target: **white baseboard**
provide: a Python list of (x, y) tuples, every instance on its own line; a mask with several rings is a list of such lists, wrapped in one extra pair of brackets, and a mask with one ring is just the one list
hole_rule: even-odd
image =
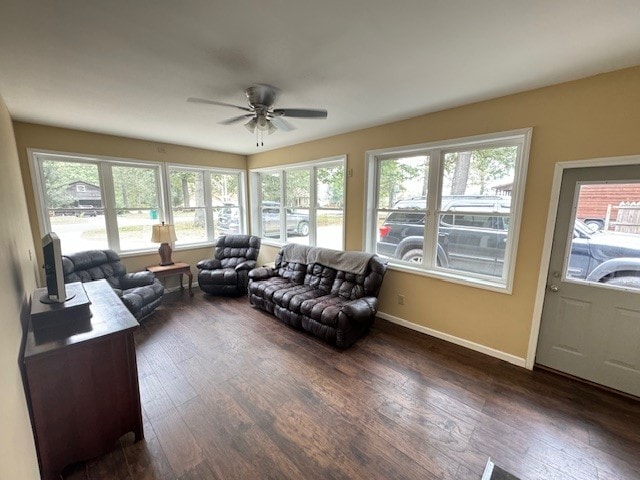
[(378, 311), (377, 316), (388, 321), (402, 326), (449, 342), (502, 360), (517, 366), (525, 368), (526, 360), (522, 358), (464, 339), (445, 333), (420, 325), (416, 324), (395, 316)]

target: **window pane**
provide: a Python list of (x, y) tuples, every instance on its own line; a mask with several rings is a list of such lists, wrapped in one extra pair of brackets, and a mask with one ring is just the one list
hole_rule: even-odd
[(280, 173), (269, 173), (267, 174), (260, 174), (260, 194), (262, 199), (261, 216), (261, 228), (262, 236), (273, 238), (280, 238), (280, 178)]
[(503, 276), (504, 263), (508, 232), (508, 215), (502, 215), (462, 214), (464, 215), (441, 214), (438, 233), (438, 243), (447, 258), (446, 264), (441, 266), (450, 270), (499, 277)]
[(230, 234), (241, 234), (240, 207), (234, 207), (226, 206), (222, 207), (214, 208), (214, 216), (216, 228), (215, 235)]
[(445, 154), (442, 174), (443, 196), (450, 195), (478, 195), (482, 196), (493, 195), (510, 196), (515, 174), (515, 166), (518, 150), (517, 145), (504, 147), (453, 152)]
[[(445, 154), (442, 173), (443, 195), (441, 201), (438, 228), (438, 246), (441, 257), (437, 265), (450, 270), (502, 278), (505, 274), (504, 269), (505, 250), (509, 233), (509, 215), (511, 203), (510, 195), (514, 180), (517, 146), (504, 147), (453, 152)], [(456, 214), (446, 212), (461, 212)]]
[(206, 214), (204, 198), (203, 173), (199, 171), (179, 170), (172, 170), (170, 173), (171, 203), (177, 240), (175, 245), (198, 243), (207, 241)]
[[(344, 165), (332, 161), (321, 163), (317, 166), (284, 168), (279, 171), (252, 173), (259, 183), (259, 192), (260, 210), (255, 217), (262, 236), (285, 242), (311, 245), (314, 238), (315, 244), (337, 249), (343, 249)], [(281, 199), (281, 189), (285, 191)], [(311, 184), (314, 177), (316, 184)]]
[[(637, 261), (640, 257), (640, 183), (592, 183), (579, 185), (575, 225), (571, 241), (569, 258), (563, 277), (572, 281), (584, 282), (591, 281), (593, 286), (640, 289), (640, 280), (635, 274)], [(596, 278), (590, 279), (590, 275), (597, 268), (602, 273), (595, 272)], [(605, 264), (611, 265), (611, 269), (607, 269)]]
[(379, 175), (378, 208), (388, 211), (378, 213), (377, 220), (378, 232), (377, 253), (383, 256), (413, 263), (422, 263), (424, 244), (424, 233), (427, 204), (429, 161), (429, 157), (424, 155), (393, 159), (384, 159), (379, 162)]
[(285, 192), (286, 194), (286, 206), (294, 208), (309, 208), (310, 204), (310, 172), (309, 168), (304, 170), (295, 170), (286, 172)]
[(344, 228), (343, 219), (343, 210), (318, 210), (316, 214), (317, 235), (317, 246), (339, 250), (343, 250), (343, 232)]
[(378, 209), (385, 209), (397, 208), (396, 205), (399, 201), (406, 200), (415, 200), (426, 199), (428, 183), (428, 167), (429, 157), (422, 155), (423, 156), (406, 157), (394, 159), (384, 159), (379, 162), (378, 201)]
[(316, 190), (318, 208), (343, 208), (344, 202), (344, 165), (325, 167), (317, 169), (317, 192)]
[(210, 203), (213, 208), (213, 216), (215, 229), (214, 236), (225, 234), (237, 234), (242, 233), (241, 216), (241, 212), (239, 206), (239, 174), (210, 173), (211, 197)]
[(272, 173), (270, 174), (260, 174), (260, 186), (261, 196), (263, 203), (269, 202), (274, 203), (280, 204), (280, 173)]
[(238, 206), (239, 204), (239, 174), (225, 174), (213, 173), (210, 175), (211, 191), (211, 206), (231, 205)]
[(289, 242), (309, 245), (309, 233), (310, 229), (309, 220), (309, 209), (297, 209), (287, 208), (285, 214), (287, 229), (286, 228), (287, 236), (287, 241)]
[(42, 164), (44, 187), (44, 195), (52, 231), (59, 236), (63, 253), (71, 253), (91, 249), (104, 249), (109, 248), (97, 165), (84, 163), (44, 160)]
[(114, 166), (112, 170), (120, 247), (120, 251), (147, 249), (152, 249), (156, 245), (151, 242), (151, 225), (157, 223), (158, 209), (158, 192), (155, 168), (142, 167)]

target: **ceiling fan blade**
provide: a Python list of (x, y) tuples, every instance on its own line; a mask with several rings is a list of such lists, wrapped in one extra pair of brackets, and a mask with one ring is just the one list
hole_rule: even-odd
[(193, 97), (189, 97), (186, 102), (208, 104), (222, 106), (237, 108), (246, 111), (254, 111), (250, 108), (236, 105), (223, 102)]
[(327, 118), (327, 111), (320, 109), (306, 109), (284, 108), (279, 109), (274, 109), (273, 114), (277, 116), (281, 116), (301, 118)]
[(219, 124), (224, 125), (228, 125), (233, 124), (239, 122), (248, 118), (251, 118), (255, 115), (251, 114), (246, 114), (234, 117), (218, 122)]
[(275, 116), (270, 119), (270, 121), (274, 126), (283, 131), (291, 131), (295, 129), (296, 127), (289, 122), (287, 121), (283, 118), (279, 116)]

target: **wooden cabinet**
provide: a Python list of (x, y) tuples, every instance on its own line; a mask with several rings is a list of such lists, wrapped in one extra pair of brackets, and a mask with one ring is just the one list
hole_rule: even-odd
[[(60, 472), (70, 464), (95, 457), (113, 449), (118, 439), (125, 433), (134, 432), (136, 440), (143, 439), (143, 430), (133, 331), (140, 326), (105, 280), (83, 284), (90, 302), (91, 317), (67, 322), (59, 322), (46, 328), (34, 330), (30, 325), (26, 340), (24, 355), (24, 374), (42, 479), (59, 479)], [(37, 290), (32, 301), (39, 302)]]

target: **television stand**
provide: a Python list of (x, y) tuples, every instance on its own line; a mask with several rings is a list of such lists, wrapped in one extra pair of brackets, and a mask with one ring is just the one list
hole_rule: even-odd
[[(90, 316), (83, 315), (71, 308), (66, 315), (74, 318), (59, 317), (42, 328), (34, 329), (31, 321), (27, 332), (23, 360), (23, 374), (42, 478), (46, 480), (58, 480), (63, 469), (70, 464), (90, 459), (111, 451), (124, 433), (134, 432), (136, 441), (144, 438), (133, 332), (140, 326), (106, 281), (101, 280), (82, 284), (90, 303)], [(32, 298), (32, 302), (39, 302), (37, 289)]]

